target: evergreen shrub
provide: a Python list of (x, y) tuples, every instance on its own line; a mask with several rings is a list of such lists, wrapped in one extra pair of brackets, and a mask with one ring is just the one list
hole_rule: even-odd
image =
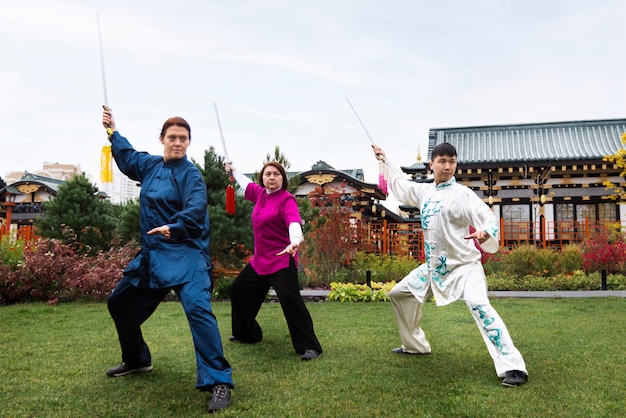
[(230, 298), (229, 293), (230, 287), (235, 277), (231, 276), (214, 276), (214, 282), (213, 286), (212, 295), (213, 300), (226, 300)]
[(358, 252), (355, 255), (349, 267), (352, 272), (351, 277), (349, 281), (356, 283), (366, 283), (366, 273), (369, 269), (371, 273), (371, 280), (385, 282), (394, 281), (398, 282), (419, 265), (423, 261), (420, 261), (408, 256), (393, 256), (381, 255), (372, 253)]

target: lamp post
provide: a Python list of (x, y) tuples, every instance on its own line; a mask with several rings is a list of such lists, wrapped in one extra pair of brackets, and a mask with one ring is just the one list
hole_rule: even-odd
[(488, 188), (488, 197), (487, 202), (489, 207), (492, 208), (494, 204), (494, 197), (497, 193), (497, 191), (494, 191), (494, 187), (496, 182), (493, 178), (493, 176), (492, 169), (489, 169), (488, 174), (487, 180), (485, 182)]
[(6, 227), (5, 234), (10, 234), (12, 211), (14, 206), (16, 205), (15, 200), (17, 192), (15, 193), (9, 189), (9, 186), (2, 189), (3, 194), (2, 199), (2, 206), (6, 207)]

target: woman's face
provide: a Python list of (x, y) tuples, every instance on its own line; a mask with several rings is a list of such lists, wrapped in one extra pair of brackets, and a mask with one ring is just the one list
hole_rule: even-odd
[(262, 176), (263, 184), (267, 190), (271, 192), (276, 191), (281, 189), (283, 184), (283, 177), (278, 169), (270, 165), (268, 165), (263, 172)]
[(164, 160), (167, 161), (173, 159), (181, 159), (186, 155), (186, 151), (190, 143), (189, 133), (186, 128), (178, 126), (170, 126), (165, 132), (164, 136), (160, 138), (161, 142), (164, 146)]

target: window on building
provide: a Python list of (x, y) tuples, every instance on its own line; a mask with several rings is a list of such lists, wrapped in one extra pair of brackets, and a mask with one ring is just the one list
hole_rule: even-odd
[(555, 221), (554, 232), (557, 240), (568, 241), (576, 239), (576, 210), (573, 203), (565, 203), (563, 204), (555, 204)]
[(583, 240), (585, 231), (594, 230), (607, 221), (618, 221), (618, 216), (617, 205), (614, 203), (569, 203), (565, 204), (555, 204), (555, 233), (558, 238), (562, 239)]
[(598, 221), (617, 221), (618, 217), (617, 204), (615, 203), (598, 203)]
[(576, 216), (576, 220), (579, 222), (595, 222), (597, 218), (596, 217), (596, 204), (575, 204)]
[(533, 226), (532, 228), (530, 205), (526, 204), (518, 204), (516, 205), (506, 205), (502, 206), (502, 215), (503, 223), (502, 236), (505, 241), (518, 243), (525, 242), (532, 240), (532, 236)]
[(574, 204), (570, 203), (565, 204), (555, 204), (555, 219), (561, 221), (574, 221), (575, 217)]

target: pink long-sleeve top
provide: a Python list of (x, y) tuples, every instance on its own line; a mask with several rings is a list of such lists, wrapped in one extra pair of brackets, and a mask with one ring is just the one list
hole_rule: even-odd
[[(252, 221), (254, 244), (254, 254), (250, 261), (251, 265), (258, 274), (265, 275), (289, 267), (290, 255), (286, 254), (279, 256), (275, 255), (290, 245), (289, 226), (292, 222), (302, 223), (296, 200), (292, 194), (285, 190), (279, 190), (268, 194), (265, 188), (255, 183), (249, 183), (245, 192), (245, 198), (255, 204), (252, 214)], [(297, 253), (295, 259), (297, 266)]]

